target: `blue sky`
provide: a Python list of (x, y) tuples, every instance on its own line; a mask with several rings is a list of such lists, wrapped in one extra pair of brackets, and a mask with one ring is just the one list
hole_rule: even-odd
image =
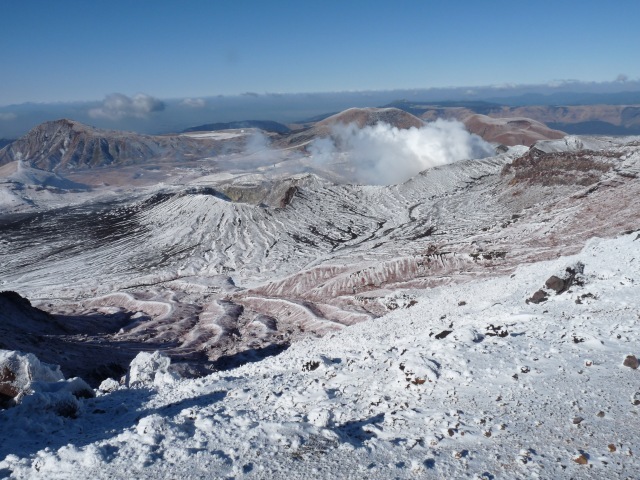
[(397, 89), (504, 84), (537, 84), (555, 80), (610, 81), (623, 74), (634, 80), (640, 79), (640, 30), (637, 25), (640, 14), (640, 2), (635, 0), (603, 1), (454, 1), (276, 1), (139, 1), (2, 0), (0, 99), (0, 106), (28, 102), (60, 102), (102, 99), (116, 92), (131, 96), (141, 92), (162, 99), (273, 92), (283, 93)]

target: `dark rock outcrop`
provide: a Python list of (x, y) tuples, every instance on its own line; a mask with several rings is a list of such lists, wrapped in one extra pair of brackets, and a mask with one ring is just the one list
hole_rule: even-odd
[(531, 303), (536, 304), (542, 303), (548, 300), (548, 293), (543, 290), (538, 290), (528, 299), (526, 301), (527, 304)]

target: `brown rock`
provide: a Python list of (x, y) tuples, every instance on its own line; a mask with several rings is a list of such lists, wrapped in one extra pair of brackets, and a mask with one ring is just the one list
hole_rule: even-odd
[(526, 301), (527, 304), (530, 303), (538, 304), (544, 302), (548, 299), (548, 297), (547, 293), (543, 290), (538, 290), (528, 299)]
[(611, 444), (608, 445), (608, 448), (609, 452), (613, 452), (612, 453), (616, 451), (617, 449), (615, 445), (611, 443)]
[(6, 366), (4, 366), (0, 375), (0, 395), (5, 396), (9, 398), (14, 398), (19, 394), (20, 390), (14, 385), (14, 381), (16, 380), (16, 376), (14, 372)]
[(583, 454), (581, 454), (573, 459), (574, 461), (575, 462), (581, 465), (585, 465), (588, 464), (588, 460), (586, 456)]
[(624, 366), (634, 369), (638, 369), (639, 365), (640, 367), (640, 363), (639, 361), (635, 355), (628, 355), (625, 359), (623, 363)]
[(559, 293), (563, 291), (565, 287), (565, 281), (562, 279), (554, 275), (555, 276), (551, 276), (545, 283), (545, 286), (550, 289), (556, 291), (554, 292)]

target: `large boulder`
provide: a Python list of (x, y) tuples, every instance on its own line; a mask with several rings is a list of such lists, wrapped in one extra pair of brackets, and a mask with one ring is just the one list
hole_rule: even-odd
[(126, 383), (128, 387), (155, 387), (167, 384), (173, 383), (180, 378), (178, 374), (170, 369), (171, 363), (170, 358), (162, 354), (158, 350), (152, 353), (146, 352), (140, 352), (131, 362), (126, 378)]
[(82, 379), (77, 377), (66, 380), (58, 365), (53, 365), (42, 362), (33, 354), (6, 350), (0, 350), (0, 408), (8, 408), (20, 404), (26, 404), (27, 408), (34, 408), (40, 410), (51, 410), (60, 415), (75, 418), (80, 408), (79, 398), (89, 398), (95, 396), (93, 389)]
[(60, 370), (60, 366), (43, 363), (33, 354), (6, 350), (0, 350), (0, 406), (5, 407), (20, 402), (23, 396), (32, 392), (31, 386), (33, 382), (56, 382), (64, 379), (64, 376)]

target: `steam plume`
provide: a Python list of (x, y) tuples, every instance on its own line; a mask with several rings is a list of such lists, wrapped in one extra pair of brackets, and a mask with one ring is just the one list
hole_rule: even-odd
[(401, 129), (382, 123), (361, 128), (354, 124), (333, 126), (331, 138), (315, 139), (308, 148), (314, 162), (329, 168), (343, 168), (357, 182), (371, 184), (392, 184), (402, 182), (425, 169), (467, 159), (483, 158), (495, 154), (492, 146), (476, 135), (470, 134), (461, 122), (443, 120), (439, 119), (420, 128)]

